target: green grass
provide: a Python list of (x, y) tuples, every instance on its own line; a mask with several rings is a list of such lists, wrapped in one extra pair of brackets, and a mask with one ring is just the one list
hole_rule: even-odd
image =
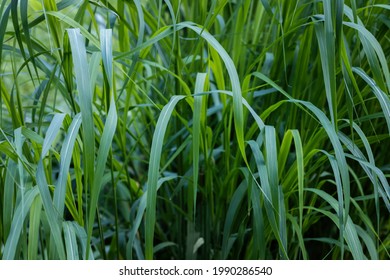
[(70, 0), (18, 1), (2, 0), (0, 6), (0, 259), (390, 259), (390, 162), (387, 152), (390, 142), (390, 114), (389, 29), (390, 7), (385, 0), (289, 1), (276, 0), (126, 1), (80, 1)]

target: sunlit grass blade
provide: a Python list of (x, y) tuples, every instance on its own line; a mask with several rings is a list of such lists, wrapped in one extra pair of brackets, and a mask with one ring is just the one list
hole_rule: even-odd
[(54, 41), (54, 45), (52, 47), (52, 51), (54, 51), (54, 47), (56, 49), (61, 49), (62, 43), (63, 30), (62, 29), (62, 22), (49, 14), (49, 12), (56, 12), (57, 10), (57, 6), (56, 1), (52, 0), (45, 0), (47, 1), (43, 1), (43, 12), (45, 16), (46, 20), (46, 24), (48, 25), (49, 29), (48, 31), (50, 36), (50, 41)]

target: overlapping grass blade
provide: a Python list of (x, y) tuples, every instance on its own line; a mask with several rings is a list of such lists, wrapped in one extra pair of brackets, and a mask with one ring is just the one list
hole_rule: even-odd
[(84, 169), (85, 183), (91, 187), (94, 176), (95, 148), (94, 125), (92, 113), (92, 93), (89, 70), (88, 72), (85, 67), (88, 65), (87, 60), (86, 51), (83, 38), (80, 33), (80, 29), (68, 29), (69, 38), (73, 56), (72, 54), (77, 87), (79, 96), (79, 100), (82, 119), (82, 126), (84, 146)]
[[(110, 105), (106, 121), (97, 154), (96, 174), (94, 174), (92, 187), (91, 190), (91, 197), (89, 206), (88, 219), (88, 241), (91, 239), (93, 227), (98, 201), (99, 196), (102, 185), (102, 180), (104, 173), (108, 156), (117, 125), (117, 112), (114, 98), (115, 97), (111, 96)], [(101, 31), (107, 33), (102, 38), (102, 46), (104, 50), (106, 63), (105, 67), (107, 72), (112, 66), (112, 52), (111, 45), (103, 40), (107, 40), (111, 41), (111, 31)], [(89, 256), (89, 251), (88, 250), (86, 258), (90, 257)], [(108, 73), (109, 76), (113, 76), (109, 72)], [(111, 64), (111, 67), (107, 66)]]
[[(109, 151), (111, 147), (112, 142), (115, 132), (117, 124), (117, 115), (114, 98), (112, 98), (107, 118), (101, 139), (100, 144), (97, 155), (96, 173), (93, 181), (93, 185), (91, 189), (91, 196), (89, 212), (88, 217), (89, 217), (88, 230), (88, 241), (91, 238), (95, 215), (98, 204), (98, 199), (102, 185), (102, 181)], [(87, 252), (87, 258), (89, 257)]]
[(315, 25), (318, 42), (320, 51), (322, 67), (326, 92), (327, 101), (330, 113), (331, 119), (332, 124), (337, 128), (337, 99), (336, 95), (335, 54), (335, 45), (334, 30), (333, 25), (334, 15), (332, 7), (332, 1), (323, 0), (324, 10), (324, 24), (318, 23)]
[[(236, 214), (244, 197), (248, 187), (247, 182), (243, 181), (236, 190), (233, 195), (226, 214), (226, 218), (224, 224), (223, 236), (222, 247), (223, 249), (222, 254), (222, 258), (225, 259), (227, 258), (230, 250), (233, 244), (230, 239), (231, 231), (233, 223), (235, 219)], [(255, 196), (256, 200), (260, 198)], [(243, 170), (243, 172), (247, 172), (248, 171)]]
[(54, 207), (52, 199), (46, 177), (44, 163), (43, 164), (44, 159), (51, 148), (52, 144), (61, 128), (62, 122), (65, 116), (64, 114), (56, 114), (53, 118), (51, 123), (46, 133), (42, 148), (41, 157), (37, 165), (36, 178), (40, 194), (47, 218), (51, 231), (50, 238), (54, 240), (55, 246), (50, 246), (50, 258), (56, 258), (65, 259), (65, 253), (63, 241), (61, 232), (62, 227), (62, 223), (57, 209)]
[[(14, 258), (45, 259), (195, 259), (388, 259), (390, 196), (388, 159), (382, 149), (388, 145), (390, 127), (388, 19), (389, 6), (385, 0), (367, 1), (249, 1), (194, 1), (185, 5), (180, 1), (81, 1), (76, 0), (20, 1), (0, 1), (0, 257)], [(32, 199), (27, 193), (32, 190), (38, 193)], [(15, 215), (16, 211), (25, 215), (23, 219)]]
[[(388, 93), (390, 89), (390, 76), (389, 67), (382, 47), (378, 41), (373, 34), (366, 29), (362, 21), (357, 17), (357, 23), (349, 22), (344, 22), (344, 25), (352, 28), (358, 31), (359, 37), (362, 43), (365, 52), (376, 82), (382, 90)], [(345, 13), (352, 22), (353, 20), (353, 12), (346, 5), (345, 9)]]
[(157, 189), (157, 185), (159, 174), (160, 162), (163, 143), (165, 134), (169, 120), (176, 105), (179, 101), (185, 98), (185, 96), (173, 96), (167, 105), (165, 105), (161, 112), (157, 122), (155, 131), (153, 136), (148, 173), (147, 192), (148, 190), (147, 199), (147, 203), (145, 221), (145, 255), (146, 259), (153, 259), (153, 249), (154, 227), (156, 220), (156, 209)]
[(3, 256), (3, 260), (10, 260), (15, 258), (16, 250), (21, 233), (23, 227), (24, 221), (36, 196), (40, 194), (37, 188), (33, 188), (28, 190), (22, 190), (20, 191), (25, 192), (23, 201), (20, 201), (19, 205), (16, 208), (10, 231), (9, 237), (5, 245)]
[(260, 201), (261, 196), (260, 195), (260, 191), (257, 186), (253, 186), (251, 190), (251, 201), (253, 209), (253, 240), (254, 246), (253, 250), (256, 252), (253, 256), (254, 259), (265, 259), (266, 255), (266, 251), (265, 226), (263, 214), (262, 205)]
[(3, 237), (5, 241), (8, 238), (14, 213), (14, 203), (15, 189), (16, 179), (17, 167), (16, 163), (10, 160), (7, 165), (7, 168), (4, 183), (4, 193), (2, 213), (3, 217), (2, 216)]
[[(188, 203), (189, 213), (190, 216), (196, 216), (196, 198), (198, 185), (199, 167), (200, 143), (202, 138), (201, 131), (205, 131), (204, 130), (205, 123), (200, 120), (204, 119), (202, 110), (203, 96), (195, 96), (194, 99), (193, 125), (193, 133), (192, 138), (193, 144), (193, 184), (190, 185), (189, 190), (189, 199)], [(198, 74), (195, 86), (195, 95), (204, 91), (205, 80), (207, 76), (204, 72), (200, 74)]]
[(196, 32), (200, 36), (204, 38), (219, 54), (222, 60), (224, 61), (227, 72), (228, 72), (231, 84), (233, 96), (233, 109), (235, 129), (236, 132), (238, 145), (242, 156), (245, 162), (247, 161), (245, 151), (244, 140), (245, 142), (244, 133), (244, 124), (243, 113), (242, 96), (240, 82), (235, 66), (231, 58), (226, 51), (211, 34), (199, 27), (189, 23), (183, 22), (181, 23), (177, 23), (178, 27), (186, 27)]
[(78, 250), (78, 246), (76, 238), (76, 234), (73, 226), (71, 222), (68, 221), (63, 223), (64, 237), (67, 255), (67, 259), (70, 260), (78, 260), (79, 258)]
[(389, 133), (390, 135), (390, 100), (387, 94), (384, 93), (376, 84), (362, 69), (353, 67), (353, 71), (356, 73), (370, 86), (372, 90), (379, 102), (383, 112), (384, 117), (385, 117), (388, 128)]
[[(356, 260), (362, 260), (367, 259), (363, 252), (362, 245), (357, 235), (356, 226), (353, 222), (348, 215), (345, 227), (345, 237), (344, 235), (345, 240), (348, 245), (349, 249)], [(338, 209), (338, 204), (337, 200), (322, 190), (309, 188), (306, 190), (312, 192), (318, 195), (328, 203), (336, 212), (339, 216)], [(338, 224), (337, 219), (331, 217), (334, 223)]]
[[(68, 226), (72, 226), (77, 238), (78, 238), (80, 246), (81, 246), (81, 252), (83, 252), (82, 259), (86, 260), (86, 253), (88, 250), (91, 251), (91, 247), (89, 243), (87, 243), (87, 235), (84, 229), (78, 223), (74, 222), (70, 223), (72, 224), (68, 224)], [(93, 254), (90, 254), (88, 260), (93, 260), (94, 258)], [(90, 247), (89, 248), (89, 249), (86, 248)]]
[[(128, 241), (127, 246), (127, 258), (132, 259), (133, 259), (132, 253), (133, 247), (134, 246), (137, 248), (139, 246), (135, 246), (136, 238), (137, 233), (141, 224), (141, 222), (145, 212), (145, 210), (147, 207), (147, 190), (141, 197), (138, 202), (137, 213), (135, 220), (134, 218), (133, 226), (130, 232)], [(157, 185), (157, 191), (163, 183), (177, 178), (177, 176), (167, 176), (169, 177), (164, 177), (159, 179)], [(142, 252), (138, 252), (138, 256), (143, 256)], [(139, 258), (142, 259), (144, 258)]]
[(344, 151), (336, 132), (332, 124), (322, 111), (309, 102), (294, 99), (286, 92), (267, 77), (260, 73), (255, 73), (254, 75), (259, 78), (263, 80), (269, 84), (280, 92), (285, 96), (292, 102), (298, 105), (302, 105), (313, 113), (321, 124), (323, 128), (326, 132), (332, 144), (340, 173), (343, 187), (343, 191), (345, 216), (347, 216), (349, 212), (350, 200), (350, 181), (348, 172), (346, 159)]
[(64, 211), (65, 203), (65, 198), (67, 183), (68, 175), (72, 154), (72, 153), (81, 123), (81, 114), (77, 114), (73, 119), (63, 143), (60, 154), (61, 156), (60, 166), (60, 170), (54, 194), (53, 200), (54, 206), (57, 210), (60, 216), (62, 216)]
[(279, 212), (281, 208), (280, 204), (281, 202), (279, 198), (279, 189), (278, 185), (271, 185), (269, 177), (269, 173), (265, 158), (260, 150), (259, 144), (252, 140), (251, 139), (248, 143), (252, 150), (255, 159), (260, 180), (260, 189), (264, 197), (264, 201), (267, 217), (275, 237), (278, 242), (281, 253), (282, 258), (288, 259), (285, 238), (281, 232), (281, 230), (286, 230), (280, 227), (280, 222), (283, 220)]
[(38, 259), (38, 253), (39, 233), (41, 220), (42, 208), (42, 202), (41, 198), (38, 194), (32, 203), (30, 210), (29, 225), (29, 230), (28, 235), (29, 239), (28, 246), (28, 259), (30, 260), (34, 260)]
[[(293, 135), (296, 153), (297, 169), (298, 182), (299, 210), (299, 224), (301, 231), (302, 229), (303, 221), (303, 217), (304, 195), (305, 178), (304, 165), (304, 157), (302, 143), (299, 133), (297, 130), (292, 130), (292, 135)], [(303, 253), (305, 257), (305, 252), (303, 252)]]

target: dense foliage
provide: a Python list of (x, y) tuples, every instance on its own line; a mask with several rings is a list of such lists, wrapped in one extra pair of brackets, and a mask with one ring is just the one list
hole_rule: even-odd
[(389, 70), (390, 48), (390, 7), (385, 0), (295, 0), (291, 1), (275, 0), (144, 0), (91, 1), (81, 0), (2, 0), (0, 6), (0, 258), (7, 259), (390, 259), (390, 156), (390, 77)]

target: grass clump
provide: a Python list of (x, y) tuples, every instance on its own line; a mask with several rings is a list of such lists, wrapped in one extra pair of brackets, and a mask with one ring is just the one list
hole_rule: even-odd
[(226, 1), (72, 1), (4, 1), (0, 5), (0, 126), (0, 258), (5, 259), (389, 259), (390, 213), (389, 161), (386, 150), (390, 143), (389, 7), (385, 1), (279, 1)]

